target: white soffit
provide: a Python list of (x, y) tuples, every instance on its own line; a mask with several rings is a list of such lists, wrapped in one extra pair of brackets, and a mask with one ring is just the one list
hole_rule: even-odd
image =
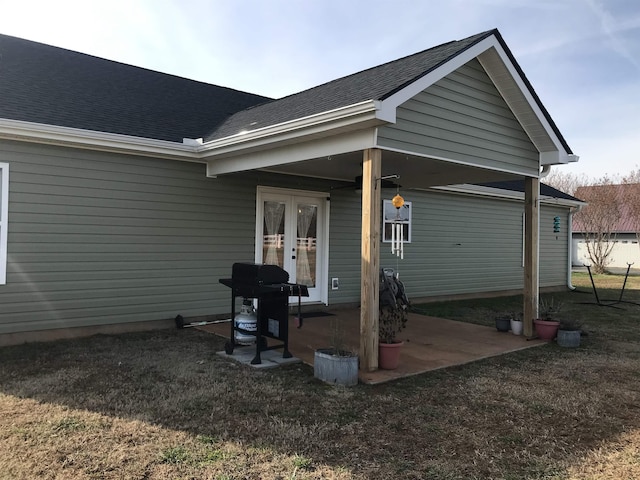
[(225, 174), (258, 169), (267, 169), (299, 162), (372, 148), (375, 140), (375, 128), (364, 129), (344, 132), (327, 137), (309, 137), (302, 141), (291, 143), (284, 142), (267, 148), (251, 150), (246, 149), (235, 156), (225, 156), (207, 160), (207, 176), (213, 177)]

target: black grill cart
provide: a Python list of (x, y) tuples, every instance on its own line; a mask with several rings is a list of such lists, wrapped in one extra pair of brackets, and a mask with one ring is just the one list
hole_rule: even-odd
[[(220, 279), (219, 282), (231, 289), (231, 332), (229, 340), (225, 344), (225, 350), (227, 354), (232, 354), (235, 347), (235, 332), (239, 330), (243, 335), (256, 335), (256, 354), (250, 364), (261, 364), (261, 351), (283, 348), (283, 358), (288, 358), (292, 356), (288, 348), (288, 299), (292, 296), (298, 296), (298, 307), (300, 311), (300, 298), (308, 295), (308, 286), (288, 283), (289, 275), (285, 270), (275, 265), (270, 265), (246, 263), (234, 263), (232, 269), (232, 277)], [(234, 320), (236, 315), (235, 306), (237, 297), (256, 300), (257, 327), (255, 333), (236, 327)], [(284, 343), (268, 346), (266, 338), (272, 338)]]

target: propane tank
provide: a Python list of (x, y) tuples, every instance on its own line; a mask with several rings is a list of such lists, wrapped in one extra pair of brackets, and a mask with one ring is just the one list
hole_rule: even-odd
[(253, 333), (253, 334), (244, 333), (236, 330), (234, 330), (235, 343), (241, 345), (250, 345), (256, 343), (257, 321), (257, 317), (251, 300), (245, 298), (241, 307), (241, 312), (234, 318), (234, 327), (239, 328), (245, 331)]

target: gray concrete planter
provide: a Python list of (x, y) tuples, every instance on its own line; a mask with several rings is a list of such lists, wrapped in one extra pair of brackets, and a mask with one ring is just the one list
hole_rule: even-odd
[(564, 330), (558, 329), (557, 334), (556, 341), (559, 346), (573, 348), (580, 346), (581, 334), (581, 330)]
[(333, 349), (317, 349), (314, 355), (314, 376), (319, 379), (327, 383), (337, 385), (352, 386), (358, 384), (358, 356), (354, 354), (348, 355), (333, 355)]

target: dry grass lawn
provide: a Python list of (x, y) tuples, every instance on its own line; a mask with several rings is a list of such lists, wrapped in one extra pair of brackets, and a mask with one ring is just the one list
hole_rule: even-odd
[[(627, 304), (618, 309), (580, 303), (594, 301), (590, 293), (564, 292), (552, 295), (564, 303), (566, 314), (583, 321), (587, 335), (579, 349), (563, 349), (553, 344), (377, 386), (360, 385), (350, 389), (329, 387), (314, 380), (311, 367), (296, 365), (269, 371), (256, 371), (216, 356), (225, 340), (191, 329), (109, 336), (0, 348), (0, 479), (368, 479), (640, 479), (640, 305)], [(520, 297), (417, 305), (425, 313), (490, 325), (495, 312), (520, 309)], [(597, 277), (603, 298), (616, 298), (623, 277)], [(624, 299), (640, 302), (640, 276), (629, 281)], [(588, 276), (575, 275), (574, 284), (588, 292)]]

